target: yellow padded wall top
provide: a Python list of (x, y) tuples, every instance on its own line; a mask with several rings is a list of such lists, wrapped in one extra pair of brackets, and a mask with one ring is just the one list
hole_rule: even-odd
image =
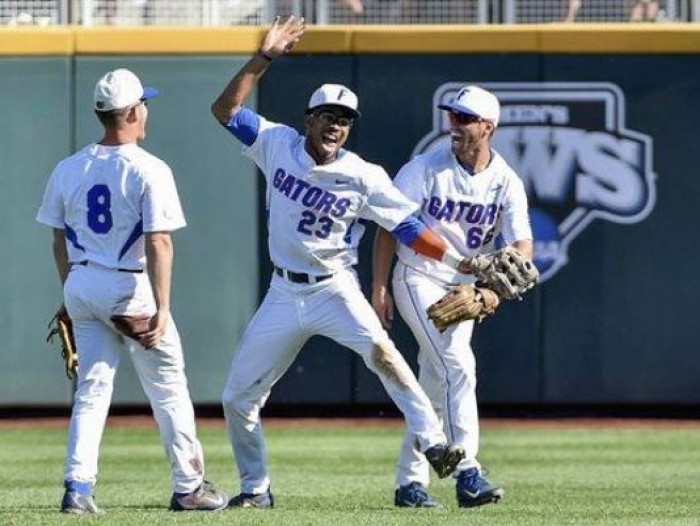
[[(310, 26), (304, 38), (295, 49), (296, 54), (388, 54), (497, 53), (603, 54), (700, 53), (700, 24), (583, 24), (512, 25), (435, 25), (413, 26)], [(177, 27), (148, 27), (126, 28), (100, 27), (58, 27), (0, 28), (0, 55), (93, 55), (125, 54), (142, 55), (251, 54), (256, 51), (265, 33), (266, 27), (240, 26), (205, 28)]]

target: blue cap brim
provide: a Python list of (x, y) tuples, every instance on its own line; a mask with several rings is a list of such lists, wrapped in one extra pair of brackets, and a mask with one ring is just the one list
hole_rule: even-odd
[(141, 100), (147, 100), (155, 97), (158, 96), (159, 92), (157, 89), (150, 87), (145, 87), (144, 90)]

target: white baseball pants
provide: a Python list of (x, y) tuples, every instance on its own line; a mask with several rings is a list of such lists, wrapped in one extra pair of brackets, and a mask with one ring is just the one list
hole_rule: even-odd
[(174, 492), (191, 493), (203, 482), (204, 462), (201, 445), (197, 439), (193, 407), (188, 390), (180, 338), (172, 317), (158, 349), (146, 349), (134, 340), (123, 336), (114, 329), (109, 317), (115, 314), (155, 314), (155, 305), (147, 274), (128, 273), (91, 266), (73, 266), (64, 285), (65, 305), (73, 322), (79, 362), (79, 375), (70, 425), (65, 472), (65, 479), (95, 483), (97, 478), (99, 448), (112, 396), (114, 379), (123, 349), (128, 352), (154, 413), (170, 465)]
[[(447, 285), (398, 262), (395, 268), (392, 284), (395, 302), (402, 317), (411, 329), (419, 345), (419, 381), (443, 422), (445, 432), (450, 442), (464, 447), (466, 455), (456, 470), (462, 471), (472, 467), (480, 467), (476, 459), (479, 445), (479, 428), (476, 389), (475, 358), (470, 343), (475, 322), (463, 322), (440, 333), (428, 319), (426, 309), (449, 291)], [(429, 465), (424, 455), (415, 449), (411, 436), (407, 433), (402, 446), (398, 466), (397, 485), (406, 485), (414, 481), (428, 487), (430, 473)]]
[[(271, 388), (282, 376), (291, 364), (305, 342), (314, 334), (328, 337), (358, 353), (364, 360), (369, 369), (378, 375), (389, 395), (403, 413), (413, 441), (417, 441), (421, 450), (446, 441), (438, 418), (430, 402), (406, 362), (390, 340), (371, 306), (362, 293), (355, 274), (350, 270), (343, 270), (327, 280), (313, 285), (292, 283), (274, 274), (270, 288), (263, 302), (247, 327), (233, 357), (228, 380), (223, 395), (223, 403), (229, 436), (239, 471), (242, 493), (261, 493), (269, 489), (270, 481), (267, 466), (267, 457), (260, 417), (260, 411), (268, 398)], [(387, 350), (379, 362), (376, 355), (378, 345)]]

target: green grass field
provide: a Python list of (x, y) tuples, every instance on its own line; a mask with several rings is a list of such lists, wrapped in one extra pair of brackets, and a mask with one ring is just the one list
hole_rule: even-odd
[[(643, 525), (700, 524), (700, 428), (599, 427), (571, 426), (484, 425), (480, 458), (493, 480), (504, 486), (507, 495), (501, 503), (476, 509), (458, 509), (452, 479), (434, 480), (431, 491), (445, 506), (437, 510), (394, 509), (393, 505), (394, 469), (402, 432), (398, 426), (341, 428), (302, 423), (297, 427), (268, 425), (267, 432), (276, 508), (272, 510), (230, 510), (214, 513), (175, 513), (166, 511), (171, 491), (167, 466), (155, 427), (108, 426), (103, 443), (97, 501), (108, 513), (100, 517), (69, 517), (57, 512), (62, 492), (62, 471), (66, 429), (0, 427), (0, 525), (90, 524), (140, 526), (166, 524), (388, 526), (427, 525), (559, 525), (568, 524)], [(202, 423), (199, 428), (207, 459), (208, 478), (232, 494), (238, 490), (235, 466), (222, 425)]]

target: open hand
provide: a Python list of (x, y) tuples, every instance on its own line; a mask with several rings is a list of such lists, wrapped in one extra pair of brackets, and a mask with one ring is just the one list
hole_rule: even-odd
[(297, 17), (292, 15), (283, 23), (280, 22), (280, 16), (275, 17), (271, 27), (264, 39), (260, 49), (262, 53), (270, 57), (275, 58), (280, 56), (290, 51), (299, 40), (304, 33), (306, 28), (304, 17)]

